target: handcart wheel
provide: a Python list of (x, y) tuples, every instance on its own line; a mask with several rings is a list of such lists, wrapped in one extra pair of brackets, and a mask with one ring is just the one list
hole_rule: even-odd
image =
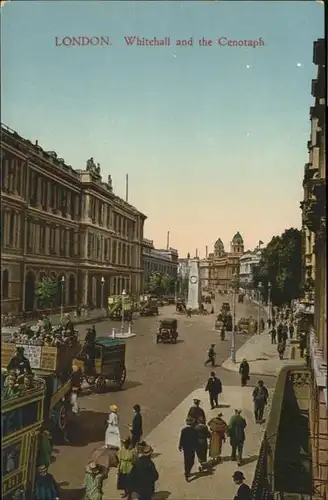
[(106, 386), (106, 378), (104, 376), (100, 376), (96, 378), (95, 383), (95, 389), (99, 392), (103, 392), (105, 390)]

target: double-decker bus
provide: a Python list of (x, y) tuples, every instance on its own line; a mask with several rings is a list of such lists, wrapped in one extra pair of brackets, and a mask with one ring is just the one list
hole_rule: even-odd
[[(40, 431), (43, 423), (44, 413), (45, 381), (35, 377), (31, 389), (25, 390), (17, 397), (2, 401), (1, 415), (2, 419), (2, 496), (3, 500), (11, 500), (18, 497), (22, 500), (33, 500), (33, 495)], [(1, 384), (3, 390), (4, 377), (2, 377)], [(21, 495), (17, 495), (20, 491)]]

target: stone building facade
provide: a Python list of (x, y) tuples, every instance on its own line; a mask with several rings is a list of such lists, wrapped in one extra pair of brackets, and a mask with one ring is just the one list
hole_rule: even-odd
[(326, 78), (326, 67), (327, 57), (324, 38), (314, 41), (313, 62), (317, 67), (317, 76), (312, 82), (312, 94), (314, 98), (314, 104), (310, 109), (310, 116), (312, 127), (310, 140), (308, 141), (309, 159), (305, 167), (303, 183), (304, 191), (304, 198), (301, 204), (304, 241), (303, 252), (305, 302), (310, 303), (314, 301), (314, 327), (309, 340), (309, 354), (312, 371), (310, 406), (311, 440), (314, 490), (317, 498), (328, 500), (328, 414), (327, 391), (327, 271), (326, 196), (326, 150), (325, 146)]
[(214, 246), (214, 252), (209, 254), (209, 259), (210, 263), (209, 268), (209, 276), (210, 288), (214, 291), (226, 292), (231, 291), (235, 288), (235, 283), (239, 275), (239, 263), (241, 255), (244, 253), (244, 247), (243, 238), (238, 231), (233, 238), (231, 243), (230, 252), (226, 252), (222, 241), (219, 237)]
[(206, 291), (210, 289), (210, 262), (209, 258), (204, 258), (199, 260), (199, 269), (200, 281), (201, 289), (202, 291)]
[(142, 244), (142, 257), (143, 279), (143, 291), (147, 290), (147, 284), (151, 275), (154, 273), (158, 273), (167, 275), (174, 279), (177, 279), (178, 267), (178, 251), (172, 248), (166, 249), (156, 249), (154, 246), (153, 240), (145, 239), (144, 237)]
[(240, 287), (246, 290), (253, 288), (253, 280), (254, 272), (255, 268), (259, 265), (261, 258), (262, 253), (260, 249), (257, 249), (253, 251), (246, 251), (240, 258), (239, 263), (240, 261), (239, 276), (239, 283)]
[(47, 274), (58, 280), (58, 291), (55, 306), (73, 307), (79, 304), (91, 307), (101, 307), (108, 294), (119, 293), (124, 289), (139, 295), (142, 277), (141, 254), (145, 216), (113, 193), (110, 175), (107, 182), (102, 181), (99, 164), (95, 165), (93, 159), (88, 160), (86, 170), (74, 170), (53, 152), (46, 152), (37, 143), (33, 144), (2, 124), (1, 151), (1, 200), (2, 290), (1, 298), (2, 312), (29, 312), (39, 309), (35, 292), (38, 281)]

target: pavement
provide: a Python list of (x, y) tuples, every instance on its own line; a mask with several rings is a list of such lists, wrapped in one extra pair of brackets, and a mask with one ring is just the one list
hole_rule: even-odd
[(229, 358), (222, 364), (222, 368), (229, 371), (238, 372), (241, 361), (245, 358), (248, 362), (250, 367), (250, 373), (253, 375), (258, 375), (277, 376), (282, 368), (287, 365), (300, 363), (300, 359), (295, 359), (295, 345), (288, 340), (286, 349), (283, 360), (280, 360), (277, 351), (277, 344), (271, 344), (271, 337), (268, 330), (259, 335), (254, 335), (239, 348), (236, 353), (236, 364)]
[[(253, 414), (252, 387), (224, 386), (223, 393), (219, 399), (219, 409), (211, 410), (207, 394), (202, 387), (189, 394), (162, 422), (145, 437), (145, 441), (154, 449), (153, 459), (159, 474), (154, 500), (177, 500), (188, 499), (225, 500), (233, 498), (237, 489), (232, 480), (232, 474), (237, 470), (242, 470), (249, 484), (251, 485), (262, 439), (265, 429), (265, 425), (255, 424)], [(215, 467), (212, 473), (207, 472), (201, 473), (197, 472), (198, 466), (197, 460), (193, 470), (196, 473), (190, 483), (186, 483), (184, 479), (183, 462), (183, 455), (178, 450), (179, 435), (192, 402), (193, 398), (199, 398), (208, 420), (216, 415), (220, 411), (227, 423), (233, 414), (235, 408), (243, 408), (242, 414), (247, 423), (243, 465), (238, 468), (236, 463), (230, 460), (231, 449), (228, 440), (223, 446), (222, 456), (223, 462)], [(104, 500), (114, 500), (122, 498), (116, 488), (116, 469), (111, 469), (108, 478), (104, 484)]]
[[(122, 434), (131, 422), (133, 404), (141, 404), (145, 436), (151, 433), (164, 419), (170, 415), (186, 396), (203, 385), (209, 377), (210, 367), (203, 367), (209, 345), (215, 342), (217, 355), (215, 371), (222, 381), (223, 386), (239, 386), (239, 374), (223, 369), (221, 365), (229, 357), (231, 345), (231, 333), (228, 333), (225, 341), (220, 341), (219, 334), (214, 330), (215, 315), (195, 315), (188, 319), (185, 315), (177, 315), (179, 336), (177, 344), (156, 344), (156, 332), (159, 320), (165, 317), (173, 317), (175, 306), (161, 307), (159, 316), (155, 317), (135, 318), (131, 329), (135, 336), (126, 341), (126, 358), (127, 378), (122, 391), (113, 390), (102, 394), (96, 394), (87, 389), (80, 397), (81, 413), (77, 421), (72, 422), (70, 431), (71, 445), (61, 442), (55, 443), (56, 452), (50, 470), (61, 486), (61, 500), (79, 500), (82, 496), (81, 486), (83, 482), (85, 467), (94, 451), (101, 448), (104, 444), (105, 424), (108, 417), (109, 404), (116, 403), (119, 408)], [(107, 336), (112, 333), (112, 328), (119, 328), (120, 322), (104, 321), (96, 323), (97, 336)], [(242, 316), (256, 315), (257, 307), (246, 301), (242, 304), (237, 304), (236, 313), (237, 320)], [(247, 340), (248, 336), (238, 335), (236, 339), (236, 350)], [(226, 300), (225, 296), (218, 298), (213, 305), (218, 314), (222, 301)], [(272, 387), (275, 383), (273, 377), (262, 377), (268, 387)], [(249, 386), (254, 386), (258, 379), (255, 375), (250, 377)], [(82, 325), (79, 333), (82, 339), (85, 329)], [(207, 305), (210, 310), (212, 305)]]

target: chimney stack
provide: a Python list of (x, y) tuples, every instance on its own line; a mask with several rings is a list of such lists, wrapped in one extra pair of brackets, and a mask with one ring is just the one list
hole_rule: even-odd
[(208, 257), (208, 247), (206, 244), (205, 251), (205, 256), (207, 260)]
[(167, 234), (167, 250), (169, 250), (170, 240), (170, 231), (168, 231)]
[(126, 190), (125, 201), (128, 202), (129, 190), (129, 183), (128, 174), (126, 174)]

